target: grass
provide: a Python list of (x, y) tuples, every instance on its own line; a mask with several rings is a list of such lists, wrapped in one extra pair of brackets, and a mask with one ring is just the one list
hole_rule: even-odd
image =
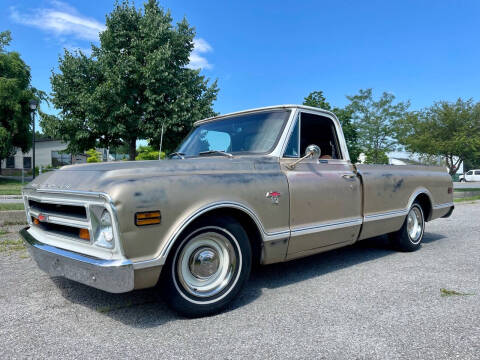
[(0, 236), (2, 236), (8, 234), (9, 232), (5, 230), (1, 229), (0, 230)]
[(480, 192), (480, 188), (455, 188), (454, 191), (457, 192)]
[(17, 251), (25, 250), (26, 248), (21, 239), (16, 239), (18, 240), (4, 240), (0, 241), (0, 253), (6, 252)]
[(460, 202), (471, 201), (480, 200), (480, 195), (477, 195), (477, 196), (461, 198), (454, 199), (454, 202)]
[(22, 182), (16, 180), (0, 178), (0, 195), (21, 195)]
[(22, 203), (0, 203), (0, 211), (20, 210), (24, 210), (24, 204)]
[(440, 291), (442, 297), (449, 296), (471, 296), (475, 294), (467, 293), (463, 293), (452, 290), (448, 290), (444, 288), (441, 288)]

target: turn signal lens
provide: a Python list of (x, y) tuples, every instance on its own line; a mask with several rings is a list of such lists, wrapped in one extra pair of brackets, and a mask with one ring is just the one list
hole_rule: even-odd
[(159, 224), (161, 221), (161, 215), (160, 211), (151, 211), (149, 212), (140, 212), (135, 214), (135, 224), (138, 226), (148, 225), (155, 224)]
[(34, 225), (35, 224), (36, 225), (40, 224), (40, 221), (36, 218), (32, 217)]
[(81, 228), (79, 231), (79, 237), (82, 239), (86, 240), (90, 240), (90, 235), (88, 229)]

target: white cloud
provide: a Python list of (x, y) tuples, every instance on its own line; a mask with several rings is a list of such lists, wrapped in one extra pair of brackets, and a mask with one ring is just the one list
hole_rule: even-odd
[(204, 54), (208, 53), (213, 51), (213, 50), (209, 43), (205, 40), (201, 38), (197, 38), (193, 40), (194, 44), (194, 48), (189, 58), (190, 62), (187, 67), (193, 69), (210, 69), (214, 66), (209, 63)]
[(27, 12), (21, 12), (15, 7), (10, 7), (10, 18), (14, 21), (18, 23), (38, 28), (57, 36), (60, 42), (64, 42), (62, 39), (66, 36), (72, 36), (77, 39), (94, 41), (98, 41), (98, 34), (105, 29), (105, 26), (96, 20), (79, 14), (77, 10), (69, 5), (59, 1), (50, 1), (51, 7), (34, 9)]

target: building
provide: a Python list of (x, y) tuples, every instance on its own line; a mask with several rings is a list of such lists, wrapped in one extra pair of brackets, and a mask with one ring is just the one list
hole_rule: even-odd
[[(35, 164), (37, 168), (56, 167), (60, 167), (60, 166), (86, 162), (87, 158), (86, 154), (73, 155), (62, 152), (67, 148), (67, 144), (59, 140), (47, 139), (40, 139), (35, 141)], [(32, 166), (32, 150), (26, 153), (22, 153), (21, 149), (17, 149), (16, 154), (6, 159), (2, 160), (1, 166), (2, 170), (6, 169), (6, 173), (10, 171), (17, 172), (22, 169), (31, 170)]]

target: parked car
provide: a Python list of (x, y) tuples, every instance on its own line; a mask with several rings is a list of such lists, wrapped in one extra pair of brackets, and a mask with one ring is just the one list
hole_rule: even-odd
[(459, 181), (462, 182), (471, 182), (480, 181), (480, 170), (471, 170), (469, 171), (463, 175), (460, 175), (459, 177)]
[(398, 250), (413, 251), (419, 248), (424, 234), (425, 222), (450, 215), (454, 209), (451, 178), (443, 167), (375, 165), (355, 165), (351, 163), (340, 123), (333, 113), (316, 108), (296, 105), (284, 105), (244, 111), (198, 121), (170, 160), (101, 163), (67, 166), (57, 171), (43, 174), (23, 189), (28, 226), (20, 232), (38, 266), (52, 276), (62, 276), (109, 292), (118, 293), (157, 286), (158, 291), (175, 310), (188, 316), (200, 316), (220, 311), (239, 293), (248, 278), (253, 264), (269, 264), (291, 260), (345, 246), (379, 235), (388, 234)]

